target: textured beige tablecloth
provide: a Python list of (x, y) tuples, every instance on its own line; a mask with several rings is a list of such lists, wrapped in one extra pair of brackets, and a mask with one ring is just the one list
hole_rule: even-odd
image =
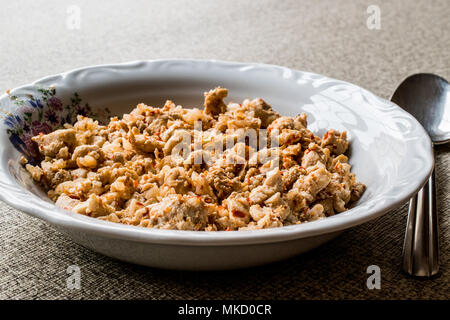
[[(6, 90), (44, 76), (87, 65), (122, 62), (140, 59), (171, 58), (201, 58), (270, 63), (323, 74), (356, 83), (387, 99), (403, 77), (416, 72), (435, 72), (450, 80), (450, 1), (373, 0), (361, 1), (135, 1), (1, 1), (0, 20), (0, 90)], [(437, 169), (438, 203), (440, 208), (442, 261), (440, 278), (424, 281), (407, 278), (400, 271), (402, 243), (406, 220), (407, 207), (403, 206), (378, 219), (348, 231), (334, 241), (302, 256), (267, 266), (238, 271), (203, 273), (162, 271), (118, 262), (82, 248), (46, 224), (0, 202), (0, 299), (46, 299), (59, 298), (92, 299), (108, 298), (115, 299), (143, 298), (148, 299), (256, 298), (269, 299), (343, 299), (357, 298), (408, 299), (450, 298), (449, 244), (450, 234), (450, 146), (439, 147), (437, 154)], [(366, 268), (373, 263), (381, 268), (381, 290), (368, 290), (366, 286)], [(66, 289), (66, 267), (74, 264), (81, 267), (81, 290)], [(366, 25), (368, 5), (378, 5), (381, 11), (381, 30), (369, 30)], [(66, 27), (69, 5), (77, 5), (81, 13), (81, 30), (71, 30)]]

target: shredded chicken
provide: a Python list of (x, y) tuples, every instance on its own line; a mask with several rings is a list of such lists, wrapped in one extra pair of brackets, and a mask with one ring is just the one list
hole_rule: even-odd
[(213, 231), (222, 230), (246, 230), (279, 227), (321, 219), (344, 211), (362, 196), (366, 186), (356, 180), (345, 154), (349, 146), (346, 133), (330, 129), (322, 139), (307, 129), (306, 113), (293, 117), (280, 116), (263, 99), (245, 100), (241, 103), (225, 103), (223, 99), (229, 94), (227, 89), (219, 87), (205, 93), (204, 109), (186, 109), (168, 100), (161, 109), (141, 104), (120, 119), (115, 116), (106, 127), (91, 119), (79, 115), (75, 125), (66, 124), (63, 128), (46, 135), (41, 134), (33, 138), (43, 158), (39, 166), (23, 163), (33, 178), (47, 190), (49, 196), (59, 207), (103, 220), (152, 228)]

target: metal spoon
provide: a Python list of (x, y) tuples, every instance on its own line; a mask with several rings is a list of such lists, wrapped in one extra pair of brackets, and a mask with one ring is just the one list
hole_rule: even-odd
[[(421, 277), (430, 277), (437, 274), (439, 270), (439, 251), (438, 218), (435, 194), (435, 176), (434, 170), (427, 182), (417, 195), (410, 200), (407, 225), (403, 249), (403, 270), (410, 275)], [(410, 113), (421, 123), (428, 133), (434, 145), (450, 142), (450, 84), (444, 79), (434, 74), (415, 74), (405, 79), (396, 90), (391, 98), (392, 101)]]

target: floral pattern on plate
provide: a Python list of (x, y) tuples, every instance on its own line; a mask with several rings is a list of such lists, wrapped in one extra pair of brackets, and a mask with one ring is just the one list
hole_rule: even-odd
[(26, 95), (26, 98), (20, 98), (15, 95), (9, 95), (12, 102), (18, 106), (17, 112), (14, 114), (1, 109), (0, 110), (3, 114), (2, 118), (7, 127), (7, 132), (9, 139), (16, 149), (22, 153), (28, 160), (33, 161), (39, 157), (37, 145), (31, 138), (41, 133), (47, 134), (61, 127), (66, 123), (71, 124), (75, 123), (77, 115), (81, 115), (97, 119), (103, 123), (108, 119), (111, 113), (108, 108), (95, 110), (86, 102), (84, 102), (78, 93), (74, 92), (70, 99), (70, 102), (65, 104), (63, 100), (58, 97), (55, 87), (46, 88), (37, 87), (36, 95)]

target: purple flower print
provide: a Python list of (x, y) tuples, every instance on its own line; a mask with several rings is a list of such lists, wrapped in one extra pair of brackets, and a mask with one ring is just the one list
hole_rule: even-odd
[(32, 124), (32, 133), (34, 136), (39, 134), (42, 133), (46, 134), (51, 132), (52, 131), (52, 127), (47, 123), (44, 123), (46, 122), (41, 123), (38, 121), (34, 121)]
[(49, 109), (45, 112), (45, 116), (48, 121), (53, 124), (59, 123), (58, 122), (58, 118), (55, 111), (51, 109)]
[(24, 135), (23, 137), (22, 135), (22, 141), (24, 142), (26, 150), (27, 150), (30, 155), (35, 155), (39, 154), (38, 148), (36, 143), (33, 141), (32, 140), (32, 136), (28, 135)]
[(54, 111), (62, 111), (63, 109), (63, 105), (61, 101), (56, 97), (52, 97), (48, 100), (48, 104), (50, 108)]
[(86, 108), (79, 105), (76, 108), (76, 113), (77, 115), (88, 116), (88, 112)]
[(31, 129), (29, 125), (26, 123), (24, 123), (23, 127), (23, 131), (26, 133), (30, 132), (30, 128)]

